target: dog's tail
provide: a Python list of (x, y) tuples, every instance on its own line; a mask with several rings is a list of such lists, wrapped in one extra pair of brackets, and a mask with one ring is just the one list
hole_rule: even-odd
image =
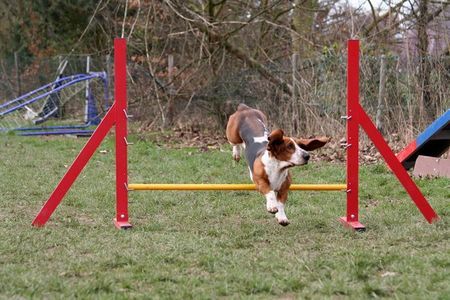
[(250, 107), (243, 103), (240, 103), (237, 108), (238, 111), (242, 111), (244, 110), (251, 109)]

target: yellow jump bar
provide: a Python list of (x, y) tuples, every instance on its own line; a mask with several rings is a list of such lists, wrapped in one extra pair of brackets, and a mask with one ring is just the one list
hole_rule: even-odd
[[(192, 191), (199, 190), (197, 191), (214, 190), (255, 190), (256, 188), (254, 184), (128, 184), (128, 189), (137, 191), (138, 190), (175, 190)], [(290, 186), (290, 190), (315, 191), (342, 191), (347, 189), (347, 184), (293, 184)]]

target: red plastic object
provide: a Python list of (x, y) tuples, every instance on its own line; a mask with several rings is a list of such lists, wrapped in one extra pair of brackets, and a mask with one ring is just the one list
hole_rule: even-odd
[(115, 39), (114, 44), (115, 50), (114, 54), (115, 68), (115, 83), (116, 125), (116, 182), (116, 210), (115, 227), (125, 229), (132, 227), (128, 220), (128, 192), (127, 188), (128, 184), (127, 143), (127, 74), (126, 69), (127, 65), (126, 46), (126, 39)]
[(114, 56), (115, 62), (115, 101), (112, 106), (79, 154), (39, 212), (32, 223), (32, 225), (37, 227), (44, 226), (89, 160), (92, 156), (111, 128), (116, 124), (116, 191), (116, 201), (117, 203), (115, 225), (120, 228), (130, 228), (131, 226), (128, 221), (127, 168), (127, 144), (126, 139), (127, 129), (126, 98), (127, 94), (126, 85), (126, 39), (114, 39), (115, 52)]
[(359, 191), (359, 133), (359, 122), (357, 117), (356, 108), (359, 102), (359, 40), (349, 40), (348, 45), (347, 74), (347, 153), (347, 203), (346, 216), (339, 219), (345, 225), (358, 231), (362, 231), (366, 228), (359, 221), (359, 211), (358, 207)]
[(407, 159), (417, 148), (417, 142), (414, 140), (404, 148), (401, 152), (396, 155), (397, 159), (401, 162)]
[(358, 231), (363, 231), (365, 227), (359, 222), (358, 205), (358, 182), (359, 184), (358, 172), (359, 160), (358, 162), (359, 124), (363, 128), (369, 137), (380, 152), (388, 165), (397, 177), (425, 218), (430, 223), (438, 219), (437, 215), (403, 167), (369, 117), (359, 103), (359, 40), (348, 40), (348, 47), (347, 76), (347, 180), (347, 210), (346, 217), (341, 217), (340, 220), (343, 224)]

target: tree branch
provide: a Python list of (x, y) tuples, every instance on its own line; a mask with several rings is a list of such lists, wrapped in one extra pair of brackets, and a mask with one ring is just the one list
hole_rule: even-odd
[(385, 13), (379, 16), (377, 19), (375, 15), (374, 16), (374, 20), (366, 29), (363, 33), (364, 36), (368, 36), (372, 30), (376, 28), (378, 29), (378, 24), (382, 21), (388, 17), (394, 12), (398, 9), (400, 9), (402, 6), (407, 0), (403, 0), (401, 1), (393, 7), (391, 8)]
[[(285, 94), (292, 95), (292, 89), (290, 85), (286, 83), (283, 79), (272, 73), (269, 69), (247, 54), (247, 52), (242, 49), (238, 47), (233, 45), (227, 38), (223, 36), (211, 27), (208, 22), (203, 22), (201, 17), (199, 21), (197, 17), (196, 19), (196, 14), (190, 18), (183, 15), (186, 14), (190, 14), (190, 11), (184, 8), (184, 6), (176, 6), (179, 11), (175, 11), (176, 15), (180, 16), (182, 19), (187, 20), (195, 27), (201, 32), (209, 36), (211, 42), (215, 42), (223, 47), (232, 55), (247, 63), (250, 66), (255, 69), (265, 78), (271, 82), (281, 87), (281, 88)], [(168, 5), (171, 9), (175, 10), (175, 6), (172, 2)], [(166, 3), (170, 2), (169, 0), (165, 0)]]

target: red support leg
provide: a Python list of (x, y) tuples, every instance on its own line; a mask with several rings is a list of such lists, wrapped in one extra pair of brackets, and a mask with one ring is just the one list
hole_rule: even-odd
[(115, 50), (114, 54), (115, 68), (115, 103), (117, 107), (116, 112), (116, 198), (116, 210), (115, 227), (125, 229), (132, 227), (128, 220), (128, 189), (127, 148), (128, 144), (127, 139), (127, 81), (126, 66), (127, 58), (126, 39), (115, 39), (114, 44)]
[(359, 222), (358, 203), (359, 197), (358, 193), (359, 189), (359, 131), (358, 116), (355, 108), (359, 102), (359, 40), (349, 40), (348, 45), (347, 76), (347, 155), (347, 205), (346, 216), (339, 219), (345, 225), (358, 231), (364, 231), (365, 227)]
[(436, 213), (420, 191), (418, 187), (410, 177), (398, 159), (388, 145), (367, 114), (362, 107), (358, 104), (356, 112), (359, 116), (359, 122), (381, 154), (389, 167), (394, 173), (421, 212), (429, 223), (431, 223), (439, 219), (438, 215)]
[(114, 124), (116, 111), (116, 106), (113, 105), (103, 119), (88, 141), (65, 174), (49, 198), (35, 218), (31, 225), (40, 227), (45, 225), (48, 220), (72, 185), (91, 157), (111, 128)]
[(128, 221), (128, 191), (127, 187), (128, 183), (127, 174), (127, 110), (126, 65), (126, 39), (114, 39), (115, 55), (115, 101), (114, 103), (97, 128), (59, 183), (32, 223), (33, 226), (44, 226), (80, 173), (94, 153), (111, 128), (116, 124), (116, 212), (115, 225), (120, 228), (130, 228), (131, 226)]

